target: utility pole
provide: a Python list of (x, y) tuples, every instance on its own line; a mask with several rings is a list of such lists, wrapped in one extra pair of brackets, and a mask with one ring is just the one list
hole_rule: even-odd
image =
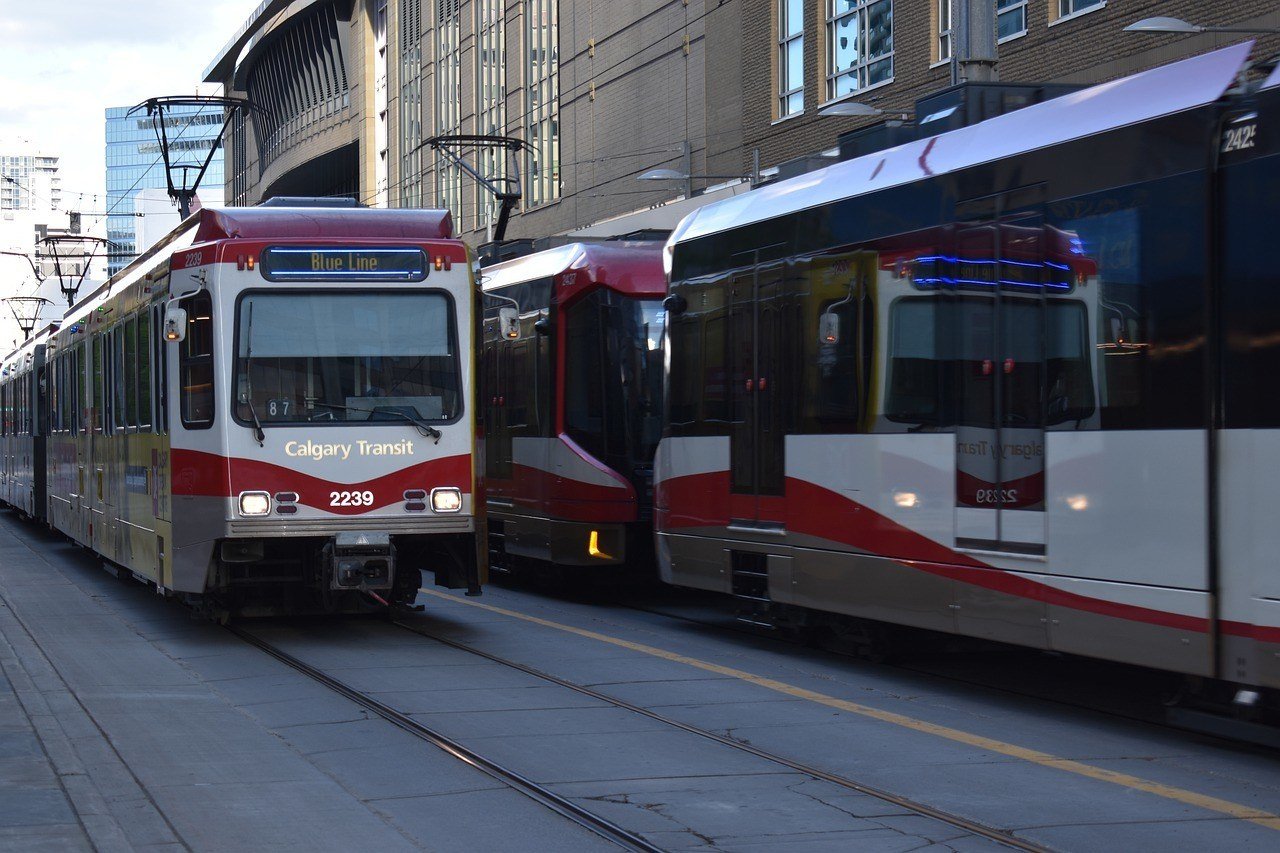
[[(165, 167), (168, 194), (179, 206), (181, 218), (185, 220), (191, 213), (191, 205), (200, 184), (237, 111), (242, 110), (248, 113), (256, 108), (244, 97), (198, 96), (172, 96), (151, 98), (132, 108), (127, 114), (131, 116), (143, 110), (152, 122)], [(173, 116), (173, 111), (193, 107), (198, 109), (197, 116), (207, 108), (223, 115), (220, 133), (212, 141), (207, 153), (202, 158), (197, 154), (189, 162), (185, 162), (184, 147), (175, 145), (194, 119), (189, 116)], [(173, 125), (177, 132), (171, 139), (168, 125)]]
[(5, 299), (8, 304), (19, 327), (24, 336), (24, 340), (28, 340), (39, 321), (39, 314), (42, 307), (47, 304), (51, 304), (49, 300), (36, 296), (16, 296)]
[(952, 4), (954, 35), (954, 54), (952, 62), (952, 82), (994, 82), (998, 80), (997, 63), (996, 0), (949, 0)]

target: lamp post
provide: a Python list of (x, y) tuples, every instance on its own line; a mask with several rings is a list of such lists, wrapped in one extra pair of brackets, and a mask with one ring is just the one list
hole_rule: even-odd
[(753, 187), (759, 183), (759, 149), (753, 149), (753, 163), (751, 172), (747, 175), (739, 174), (700, 174), (695, 176), (691, 170), (691, 148), (686, 140), (681, 147), (683, 168), (679, 170), (667, 168), (656, 168), (648, 170), (637, 176), (636, 180), (655, 181), (683, 181), (685, 185), (685, 198), (692, 198), (694, 194), (693, 181), (695, 177), (706, 179), (749, 179)]
[(1280, 34), (1280, 28), (1219, 26), (1193, 24), (1181, 19), (1170, 17), (1158, 16), (1140, 20), (1125, 27), (1123, 32), (1195, 34), (1208, 33), (1273, 34)]
[[(867, 117), (885, 115), (886, 111), (866, 103), (851, 101), (846, 101), (833, 104), (818, 111), (818, 116), (831, 117), (839, 116), (846, 117)], [(910, 112), (900, 111), (891, 112), (901, 121), (908, 121), (911, 117)]]

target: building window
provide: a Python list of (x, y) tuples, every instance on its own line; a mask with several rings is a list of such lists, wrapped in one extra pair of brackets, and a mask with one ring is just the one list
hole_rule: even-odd
[(422, 159), (422, 93), (421, 0), (400, 0), (400, 114), (399, 118), (400, 138), (400, 198), (402, 207), (416, 208), (423, 206)]
[[(476, 100), (477, 134), (496, 136), (505, 135), (506, 118), (505, 113), (506, 82), (505, 77), (505, 23), (503, 15), (503, 0), (477, 0), (475, 5), (477, 17), (476, 30), (478, 34)], [(506, 175), (506, 153), (503, 148), (481, 147), (478, 151), (480, 173), (501, 187)], [(485, 229), (496, 212), (496, 199), (477, 182), (476, 187), (476, 213), (475, 226), (477, 230)]]
[(937, 32), (937, 38), (934, 55), (934, 62), (941, 62), (950, 60), (953, 55), (953, 36), (951, 14), (951, 0), (937, 0), (936, 10)]
[(1083, 11), (1092, 7), (1104, 5), (1104, 0), (1056, 0), (1057, 4), (1057, 17), (1062, 18)]
[(558, 199), (560, 195), (559, 135), (558, 126), (558, 21), (557, 0), (526, 0), (526, 18), (528, 22), (525, 89), (527, 138), (532, 150), (526, 152), (526, 207), (535, 207)]
[(997, 37), (1002, 40), (1024, 34), (1026, 30), (1026, 10), (1027, 0), (997, 0)]
[[(436, 48), (436, 135), (455, 135), (461, 133), (461, 0), (436, 0), (437, 7)], [(435, 168), (436, 206), (451, 211), (455, 223), (461, 223), (462, 173), (458, 167), (441, 155), (437, 154)]]
[(892, 0), (828, 0), (827, 32), (829, 48), (827, 90), (828, 99), (834, 99), (891, 80), (893, 76), (893, 45)]
[(803, 0), (778, 0), (779, 19), (778, 32), (778, 94), (779, 98), (778, 117), (783, 118), (803, 112), (804, 106), (804, 43)]

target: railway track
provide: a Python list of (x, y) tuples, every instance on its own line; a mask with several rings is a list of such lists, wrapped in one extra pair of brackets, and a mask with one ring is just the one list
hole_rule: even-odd
[(391, 624), (425, 638), (503, 666), (514, 669), (560, 687), (717, 743), (724, 746), (765, 760), (799, 773), (866, 795), (871, 796), (924, 817), (928, 817), (1017, 850), (1045, 852), (1047, 848), (1017, 837), (1008, 832), (927, 805), (785, 757), (711, 731), (677, 720), (535, 668), (434, 633), (420, 626), (394, 619)]
[[(399, 728), (439, 748), (448, 755), (483, 772), (599, 836), (627, 850), (658, 851), (663, 849), (621, 826), (594, 813), (524, 775), (493, 760), (355, 688), (234, 623), (226, 628), (243, 640), (300, 673), (356, 703)], [(528, 675), (557, 686), (794, 771), (882, 801), (992, 841), (1010, 849), (1046, 853), (1049, 849), (1001, 830), (759, 748), (661, 714), (513, 660), (434, 633), (420, 625), (394, 618), (389, 624), (423, 638)]]
[(504, 783), (547, 808), (626, 850), (660, 853), (661, 849), (638, 835), (586, 809), (515, 771), (472, 750), (457, 741), (354, 688), (238, 626), (228, 625), (228, 629), (236, 636), (298, 672), (356, 703), (403, 730), (431, 744), (453, 757)]

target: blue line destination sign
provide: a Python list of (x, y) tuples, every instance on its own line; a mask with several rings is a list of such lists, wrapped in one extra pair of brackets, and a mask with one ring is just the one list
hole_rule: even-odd
[(428, 263), (425, 251), (415, 248), (271, 247), (264, 252), (261, 262), (262, 273), (266, 279), (274, 281), (385, 281), (414, 282), (424, 280), (428, 274)]

